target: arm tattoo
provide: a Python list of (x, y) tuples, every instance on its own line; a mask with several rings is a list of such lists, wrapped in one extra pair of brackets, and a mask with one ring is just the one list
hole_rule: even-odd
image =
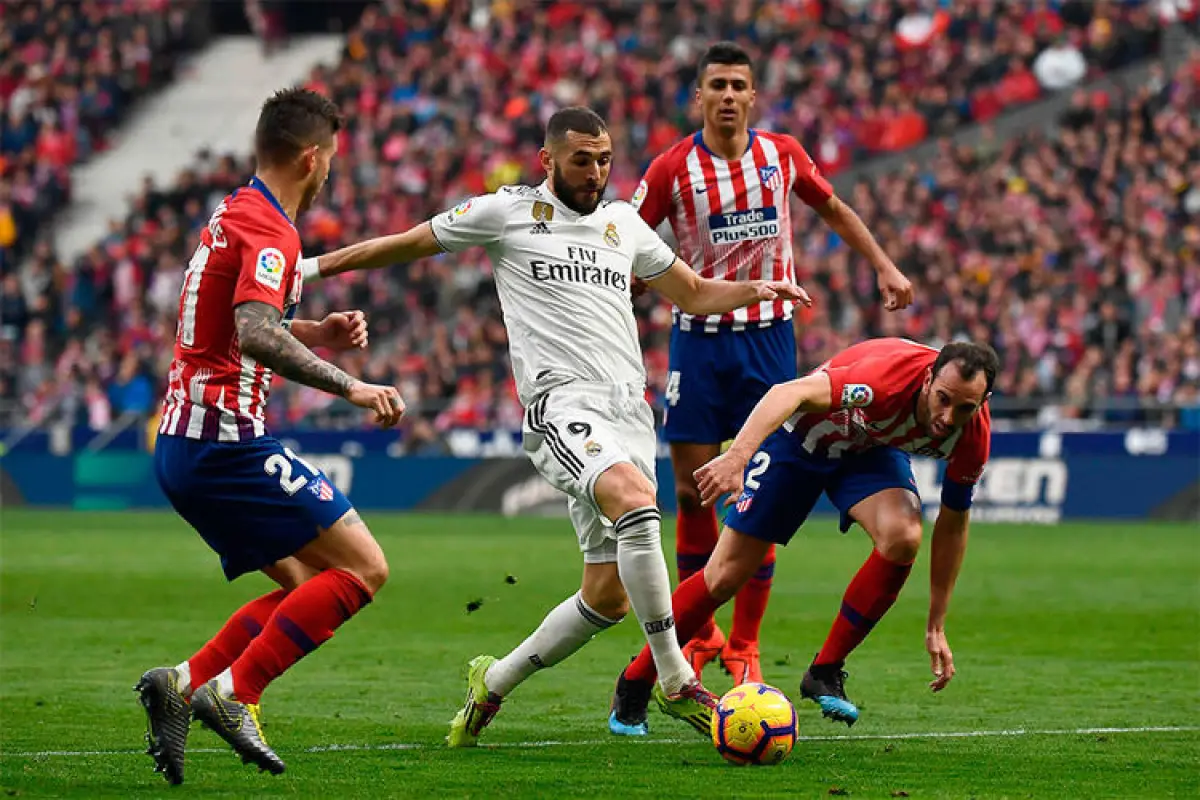
[(281, 312), (269, 305), (258, 302), (245, 302), (234, 308), (235, 324), (241, 351), (276, 373), (290, 380), (340, 396), (345, 396), (354, 379), (334, 365), (319, 358), (280, 324)]

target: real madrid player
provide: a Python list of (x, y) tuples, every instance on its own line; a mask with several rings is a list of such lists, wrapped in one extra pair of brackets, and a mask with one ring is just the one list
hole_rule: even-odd
[(603, 119), (589, 108), (573, 107), (557, 111), (549, 120), (540, 159), (548, 178), (539, 186), (513, 186), (471, 199), (404, 233), (373, 239), (304, 262), (305, 274), (313, 277), (384, 266), (475, 246), (486, 247), (493, 262), (520, 400), (525, 407), (524, 446), (540, 473), (569, 497), (569, 511), (585, 561), (581, 590), (551, 611), (538, 629), (503, 659), (483, 655), (471, 660), (466, 705), (451, 723), (450, 746), (472, 746), (513, 689), (534, 672), (564, 660), (598, 633), (622, 620), (631, 605), (641, 625), (658, 671), (656, 695), (663, 710), (707, 732), (715, 698), (701, 685), (679, 648), (671, 609), (669, 576), (661, 546), (655, 475), (656, 439), (652, 412), (645, 399), (645, 374), (630, 294), (631, 274), (651, 284), (679, 307), (692, 314), (719, 313), (777, 298), (810, 302), (806, 293), (792, 282), (706, 280), (679, 259), (627, 202), (603, 200), (612, 161), (612, 144)]

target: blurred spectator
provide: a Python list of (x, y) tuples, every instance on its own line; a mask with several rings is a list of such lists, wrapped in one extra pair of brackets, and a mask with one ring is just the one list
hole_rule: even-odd
[[(1065, 36), (1073, 37), (1091, 70), (1144, 57), (1157, 46), (1157, 19), (1144, 4), (1029, 2), (936, 3), (912, 0), (746, 3), (625, 4), (612, 13), (577, 3), (428, 4), (413, 1), (366, 13), (336, 67), (314, 69), (308, 85), (337, 99), (348, 121), (333, 174), (320, 203), (300, 223), (306, 252), (315, 253), (416, 223), (470, 195), (512, 182), (540, 180), (536, 157), (545, 118), (561, 105), (586, 101), (607, 116), (617, 151), (609, 195), (628, 198), (648, 160), (696, 124), (690, 105), (696, 56), (711, 39), (733, 35), (756, 52), (760, 125), (794, 131), (827, 168), (843, 168), (874, 150), (893, 150), (1039, 96), (1036, 55)], [(904, 335), (938, 345), (965, 336), (991, 339), (1004, 359), (996, 407), (1034, 418), (1052, 401), (1057, 417), (1143, 415), (1142, 407), (1192, 397), (1200, 372), (1194, 320), (1200, 316), (1200, 228), (1193, 220), (1200, 207), (1200, 59), (1126, 97), (1077, 92), (1056, 136), (1030, 134), (1008, 143), (985, 137), (976, 150), (943, 144), (936, 158), (855, 188), (848, 198), (917, 288), (918, 303), (902, 315), (880, 312), (871, 271), (810, 214), (795, 215), (794, 241), (801, 278), (818, 303), (797, 320), (804, 369), (867, 336)], [(85, 387), (70, 409), (93, 424), (107, 413), (94, 387), (110, 387), (110, 416), (142, 402), (140, 378), (152, 375), (151, 408), (169, 363), (182, 268), (210, 209), (253, 171), (249, 160), (203, 153), (170, 187), (147, 181), (128, 214), (68, 271), (42, 246), (16, 289), (0, 285), (0, 302), (14, 310), (19, 350), (0, 350), (0, 389), (43, 404), (70, 383)], [(369, 380), (395, 382), (409, 403), (409, 451), (435, 452), (446, 432), (461, 426), (514, 429), (522, 419), (505, 353), (506, 339), (489, 264), (477, 250), (306, 287), (304, 314), (316, 318), (333, 309), (363, 308), (371, 316), (372, 351), (338, 356), (344, 368)], [(280, 381), (268, 409), (270, 425), (358, 426), (366, 423), (344, 401)], [(652, 294), (635, 302), (650, 375), (649, 397), (662, 404), (670, 313)], [(46, 365), (60, 353), (71, 355), (56, 378)]]
[(194, 43), (194, 34), (186, 28), (191, 15), (205, 10), (200, 0), (75, 0), (65, 3), (54, 0), (6, 0), (0, 4), (0, 269), (11, 269), (29, 249), (39, 228), (70, 199), (70, 166), (107, 147), (106, 137), (139, 97), (168, 81), (180, 58)]

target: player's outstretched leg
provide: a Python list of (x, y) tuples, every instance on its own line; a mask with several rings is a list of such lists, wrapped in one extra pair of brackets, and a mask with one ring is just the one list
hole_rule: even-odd
[(857, 503), (850, 509), (852, 517), (861, 523), (875, 542), (875, 548), (849, 584), (826, 641), (805, 675), (801, 685), (801, 695), (817, 703), (826, 717), (852, 725), (859, 717), (858, 708), (845, 696), (843, 667), (847, 657), (865, 638), (895, 602), (911, 571), (921, 540), (921, 522), (919, 502), (908, 489), (889, 488), (878, 492)]
[(721, 665), (733, 679), (735, 686), (750, 682), (763, 683), (759, 646), (759, 634), (770, 594), (776, 562), (775, 549), (773, 544), (769, 549), (763, 563), (746, 584), (739, 590), (734, 599), (733, 618), (729, 639), (724, 643), (720, 652)]
[(226, 671), (193, 696), (193, 715), (220, 734), (241, 757), (273, 772), (282, 772), (282, 762), (263, 743), (257, 723), (257, 706), (265, 687), (294, 664), (333, 636), (335, 630), (370, 602), (386, 580), (388, 572), (385, 556), (355, 510), (351, 509), (294, 554), (299, 561), (322, 571), (287, 594), (270, 616), (263, 629)]
[[(770, 543), (726, 529), (722, 534), (715, 551), (704, 571), (693, 576), (679, 585), (671, 599), (679, 638), (689, 637), (711, 617), (714, 611), (731, 598), (761, 564)], [(698, 728), (705, 726), (711, 717), (711, 709), (705, 714), (686, 702), (674, 703), (665, 692), (654, 693), (652, 689), (655, 678), (655, 665), (648, 648), (644, 649), (625, 670), (622, 677), (627, 693), (625, 698), (614, 697), (614, 709), (620, 707), (619, 720), (626, 722), (645, 715), (645, 705), (635, 706), (631, 700), (649, 699), (653, 692), (660, 710)], [(636, 694), (627, 689), (635, 686), (639, 688)], [(706, 736), (709, 728), (703, 727)]]
[[(676, 522), (676, 559), (678, 582), (682, 583), (694, 574), (703, 570), (717, 544), (718, 526), (716, 511), (701, 504), (693, 472), (720, 453), (720, 445), (685, 442), (672, 442), (670, 447), (678, 512)], [(711, 617), (694, 635), (683, 641), (682, 651), (698, 679), (702, 679), (703, 668), (719, 657), (726, 642), (725, 634)]]
[(605, 516), (612, 520), (617, 542), (617, 562), (620, 578), (644, 633), (658, 673), (658, 680), (665, 695), (695, 708), (695, 714), (711, 713), (718, 699), (702, 687), (681, 651), (671, 607), (670, 579), (661, 545), (661, 515), (654, 501), (653, 488), (646, 476), (629, 462), (620, 462), (602, 473), (594, 486), (595, 499)]
[(598, 633), (618, 623), (626, 614), (627, 602), (613, 563), (586, 563), (582, 589), (550, 612), (535, 632), (501, 660), (485, 655), (478, 656), (468, 665), (468, 690), (465, 705), (453, 718), (446, 742), (451, 747), (467, 747), (476, 745), (480, 734), (498, 712), (503, 701), (517, 686), (537, 671), (556, 665), (581, 648)]
[(168, 783), (176, 785), (184, 782), (184, 757), (191, 719), (191, 710), (181, 685), (181, 676), (175, 668), (161, 667), (146, 671), (134, 688), (147, 715), (147, 753), (154, 759), (156, 771), (163, 774)]

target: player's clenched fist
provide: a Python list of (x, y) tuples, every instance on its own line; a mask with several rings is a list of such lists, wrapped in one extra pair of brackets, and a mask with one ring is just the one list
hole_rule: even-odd
[(393, 427), (399, 422), (405, 410), (405, 404), (396, 388), (389, 386), (369, 384), (356, 380), (349, 388), (345, 397), (356, 406), (374, 411), (377, 424), (384, 428)]
[(812, 300), (803, 288), (788, 281), (763, 281), (758, 283), (758, 295), (760, 300), (768, 301), (778, 299), (788, 299), (797, 301), (806, 306), (812, 306)]
[(337, 351), (366, 348), (368, 341), (368, 329), (365, 314), (361, 311), (356, 310), (345, 312), (334, 312), (327, 315), (318, 326), (320, 343), (324, 346)]
[(743, 482), (743, 475), (747, 461), (731, 450), (708, 462), (694, 472), (703, 505), (707, 507), (715, 504), (721, 495), (727, 492), (730, 496), (725, 505), (736, 501), (741, 493)]

